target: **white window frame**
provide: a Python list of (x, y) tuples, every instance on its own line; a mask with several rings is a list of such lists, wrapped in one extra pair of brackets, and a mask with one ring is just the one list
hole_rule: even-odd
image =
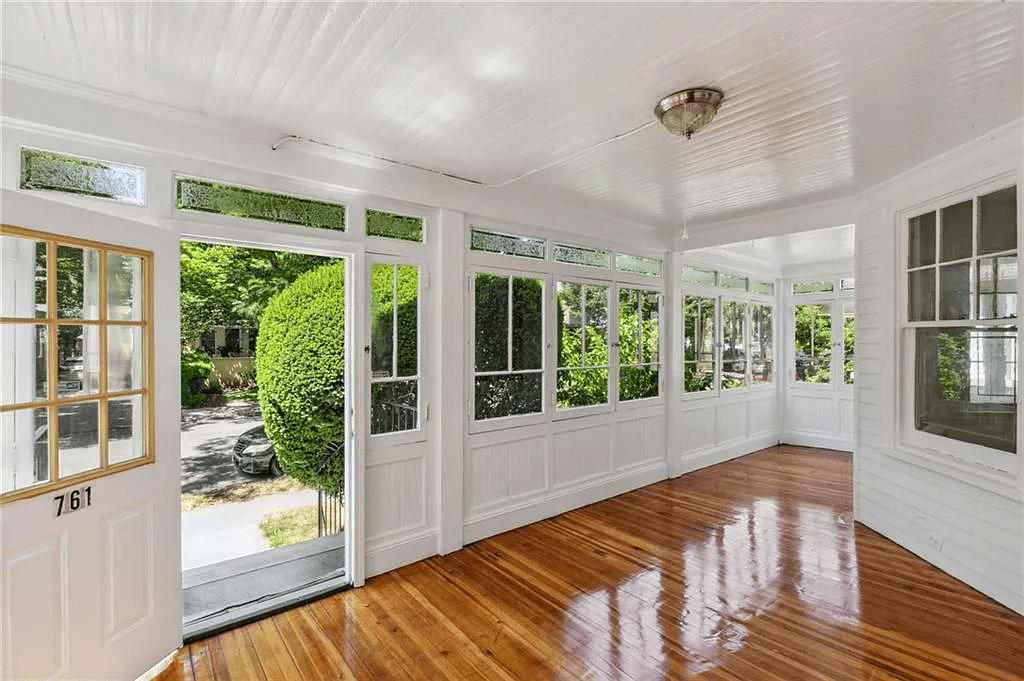
[[(845, 315), (848, 308), (856, 315), (855, 298), (855, 288), (842, 290), (842, 280), (853, 280), (853, 275), (849, 273), (837, 276), (818, 276), (796, 277), (785, 280), (786, 296), (787, 353), (786, 351), (787, 384), (790, 389), (824, 392), (829, 391), (852, 391), (855, 383), (845, 383), (844, 370), (846, 354), (844, 324)], [(832, 338), (830, 362), (831, 381), (827, 383), (814, 383), (796, 380), (795, 313), (795, 306), (805, 304), (832, 304), (831, 323)], [(833, 281), (833, 290), (828, 292), (793, 294), (792, 289), (793, 282), (806, 281), (829, 281)], [(856, 356), (854, 358), (856, 368)]]
[[(467, 321), (469, 330), (466, 355), (467, 367), (466, 396), (467, 414), (470, 434), (541, 423), (550, 419), (553, 410), (549, 405), (551, 349), (548, 337), (550, 324), (549, 317), (551, 281), (549, 276), (536, 270), (510, 268), (479, 264), (472, 264), (467, 267)], [(476, 319), (475, 310), (475, 280), (478, 273), (509, 277), (538, 279), (542, 281), (542, 323), (541, 412), (477, 420), (475, 413), (475, 386), (477, 374), (475, 366)], [(513, 331), (509, 319), (509, 333)]]
[[(715, 285), (690, 283), (682, 280), (682, 267), (677, 273), (682, 286), (679, 307), (680, 348), (679, 371), (684, 373), (682, 359), (685, 346), (685, 303), (688, 296), (714, 299), (714, 326), (713, 341), (715, 361), (712, 389), (698, 392), (686, 392), (684, 375), (680, 387), (683, 401), (709, 399), (774, 392), (778, 378), (777, 350), (779, 334), (776, 296), (750, 291), (750, 279), (773, 282), (776, 292), (779, 285), (778, 281), (698, 263), (684, 263), (683, 267), (694, 267), (715, 272)], [(723, 305), (726, 301), (744, 304), (744, 322), (742, 344), (744, 349), (745, 375), (745, 386), (723, 389), (722, 382), (724, 359)], [(772, 317), (772, 366), (771, 381), (763, 383), (753, 383), (750, 353), (751, 323), (751, 308), (754, 304), (770, 308)], [(721, 273), (745, 277), (748, 281), (746, 291), (718, 285)]]
[[(617, 300), (613, 302), (610, 297), (618, 290), (614, 281), (584, 277), (577, 274), (565, 274), (560, 272), (554, 274), (550, 293), (548, 297), (550, 310), (548, 317), (549, 324), (547, 329), (552, 335), (549, 340), (552, 347), (553, 359), (550, 365), (553, 374), (550, 382), (549, 397), (554, 421), (578, 417), (584, 415), (601, 414), (615, 410), (617, 400), (618, 384), (617, 380), (613, 380), (613, 371), (617, 375), (617, 352), (613, 353), (617, 349), (618, 337), (618, 317)], [(607, 310), (608, 314), (607, 347), (608, 362), (607, 369), (607, 401), (601, 404), (572, 407), (562, 409), (557, 406), (557, 377), (562, 368), (558, 366), (558, 339), (553, 335), (557, 328), (557, 285), (562, 282), (590, 286), (603, 287), (607, 292)], [(564, 369), (599, 369), (603, 367), (567, 367)]]
[[(897, 261), (897, 297), (895, 333), (896, 363), (896, 378), (894, 394), (897, 427), (894, 449), (908, 460), (917, 463), (924, 460), (953, 471), (981, 477), (995, 483), (994, 489), (1021, 477), (1022, 467), (1021, 436), (1022, 426), (1020, 398), (1017, 407), (1017, 453), (1010, 453), (917, 430), (914, 426), (916, 384), (915, 377), (916, 328), (962, 327), (966, 328), (1015, 326), (1017, 330), (1016, 381), (1019, 391), (1022, 375), (1021, 318), (949, 320), (910, 322), (908, 311), (909, 292), (908, 287), (909, 220), (916, 216), (948, 207), (967, 200), (973, 200), (972, 254), (975, 250), (977, 235), (977, 198), (1012, 185), (1017, 186), (1017, 256), (1019, 264), (1022, 242), (1022, 186), (1016, 174), (1008, 173), (896, 212), (895, 230)], [(1018, 265), (1018, 293), (1021, 289), (1023, 271)], [(936, 244), (939, 248), (941, 227), (936, 223)], [(972, 255), (971, 263), (973, 268), (980, 256)], [(936, 287), (936, 301), (938, 306), (940, 292)]]
[[(426, 441), (426, 424), (429, 419), (428, 404), (425, 399), (425, 391), (423, 366), (424, 292), (428, 278), (427, 265), (423, 260), (393, 255), (367, 252), (366, 256), (365, 325), (370, 351), (366, 359), (367, 383), (366, 403), (367, 435), (373, 446), (393, 446)], [(417, 372), (415, 376), (375, 380), (372, 376), (372, 337), (370, 333), (372, 321), (372, 270), (374, 264), (395, 265), (409, 265), (418, 267), (417, 324)], [(393, 382), (417, 380), (417, 428), (389, 433), (372, 434), (371, 430), (372, 388), (379, 383)], [(397, 365), (397, 345), (392, 350)]]
[[(615, 343), (612, 348), (615, 352), (616, 359), (614, 363), (614, 381), (615, 389), (614, 402), (617, 409), (622, 410), (647, 407), (659, 404), (664, 401), (666, 388), (665, 375), (665, 334), (664, 330), (665, 296), (663, 291), (658, 286), (646, 286), (631, 282), (617, 281), (614, 288), (615, 326)], [(620, 354), (621, 346), (619, 320), (620, 316), (619, 303), (621, 289), (636, 290), (647, 293), (652, 292), (658, 294), (658, 328), (659, 338), (657, 367), (658, 371), (658, 395), (652, 397), (624, 400), (620, 400), (620, 378), (622, 363)], [(654, 363), (642, 364), (627, 363), (626, 367), (636, 367), (649, 366)]]

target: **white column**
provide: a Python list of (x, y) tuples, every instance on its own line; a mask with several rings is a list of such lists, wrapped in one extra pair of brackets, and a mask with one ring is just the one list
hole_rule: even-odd
[(439, 553), (447, 554), (462, 548), (464, 515), (463, 508), (463, 457), (466, 429), (466, 406), (464, 402), (465, 361), (468, 329), (465, 320), (466, 290), (465, 254), (467, 246), (466, 227), (463, 213), (441, 209), (438, 230), (440, 240), (436, 270), (440, 295), (434, 296), (438, 306), (436, 317), (438, 321), (437, 347), (441, 349), (440, 360), (432, 369), (437, 372), (434, 403), (438, 405), (439, 428), (440, 436), (437, 440)]
[(665, 415), (666, 429), (666, 447), (668, 459), (668, 472), (670, 477), (677, 477), (681, 472), (681, 456), (683, 440), (686, 436), (681, 426), (682, 384), (683, 377), (682, 368), (682, 323), (681, 252), (668, 253), (664, 263), (665, 301), (662, 325), (664, 340), (664, 349), (662, 357), (662, 368), (666, 401)]

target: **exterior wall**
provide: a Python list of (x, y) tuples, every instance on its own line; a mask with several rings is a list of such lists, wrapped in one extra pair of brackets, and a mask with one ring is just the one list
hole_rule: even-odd
[[(1018, 469), (1015, 479), (995, 480), (983, 470), (930, 457), (901, 444), (897, 419), (899, 360), (897, 356), (897, 292), (902, 285), (901, 263), (897, 261), (897, 244), (905, 226), (897, 223), (896, 212), (1007, 173), (1016, 173), (1020, 203), (1023, 124), (1018, 123), (926, 164), (867, 195), (856, 230), (857, 380), (855, 389), (857, 416), (857, 447), (855, 453), (856, 519), (995, 599), (1020, 612), (1024, 612), (1024, 485)], [(1021, 421), (1018, 403), (1018, 429)]]

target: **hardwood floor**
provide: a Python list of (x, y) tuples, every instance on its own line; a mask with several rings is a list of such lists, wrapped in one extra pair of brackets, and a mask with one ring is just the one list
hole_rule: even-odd
[(187, 646), (161, 678), (187, 681), (277, 679), (462, 680), (627, 679), (920, 680), (965, 679), (992, 681), (1024, 678), (1024, 619), (852, 520), (851, 459), (848, 454), (783, 446), (667, 481), (471, 545), (449, 556), (432, 558), (369, 580), (364, 588), (351, 590)]

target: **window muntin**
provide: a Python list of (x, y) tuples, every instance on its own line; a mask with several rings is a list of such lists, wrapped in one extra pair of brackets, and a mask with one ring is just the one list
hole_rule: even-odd
[(46, 190), (109, 199), (139, 206), (145, 205), (146, 174), (142, 167), (95, 160), (31, 148), (23, 147), (21, 151), (21, 167), (20, 188), (28, 190)]
[(414, 265), (390, 263), (370, 263), (370, 362), (371, 366), (370, 391), (370, 435), (378, 435), (419, 429), (419, 268)]
[(619, 401), (626, 401), (656, 397), (659, 393), (660, 349), (660, 335), (659, 316), (661, 295), (659, 291), (621, 287), (619, 291), (618, 320)]
[(714, 389), (714, 379), (716, 371), (717, 359), (715, 351), (715, 316), (716, 298), (687, 295), (684, 300), (683, 321), (684, 325), (683, 334), (683, 358), (684, 392), (690, 393), (710, 391)]
[(543, 279), (477, 271), (474, 277), (474, 419), (478, 421), (543, 412), (543, 346), (544, 338), (543, 309)]
[(753, 384), (770, 384), (773, 379), (773, 309), (770, 305), (758, 304), (750, 304), (750, 330), (749, 353), (751, 369), (751, 380)]
[(148, 364), (151, 351), (148, 283), (151, 253), (4, 227), (0, 242), (3, 259), (0, 330), (0, 355), (26, 359), (4, 372), (0, 381), (0, 431), (4, 455), (0, 464), (0, 491), (3, 501), (32, 496), (52, 488), (153, 461), (150, 427), (152, 422)]
[[(1016, 454), (1017, 325), (1005, 323), (1016, 319), (1018, 276), (1016, 187), (1008, 187), (911, 217), (907, 222), (907, 298), (905, 332), (900, 336), (912, 362), (913, 379), (900, 382), (912, 405), (913, 427), (907, 432), (910, 443), (923, 443), (916, 432), (960, 441), (967, 445)], [(953, 448), (957, 452), (972, 457), (974, 450)]]
[(371, 209), (367, 209), (365, 213), (365, 228), (367, 236), (401, 240), (420, 243), (424, 242), (424, 222), (423, 218), (403, 215)]
[(722, 354), (720, 378), (720, 388), (725, 389), (743, 388), (748, 386), (746, 375), (747, 359), (745, 340), (745, 329), (746, 303), (732, 300), (723, 299), (721, 307), (721, 344)]
[(502, 233), (474, 227), (470, 229), (470, 250), (474, 251), (544, 260), (546, 256), (546, 240), (538, 238)]
[(558, 367), (556, 379), (556, 401), (558, 409), (564, 409), (605, 404), (609, 402), (609, 286), (560, 281), (557, 284), (557, 313)]
[(237, 217), (337, 231), (346, 231), (346, 208), (344, 204), (334, 203), (187, 177), (177, 177), (176, 182), (176, 205), (177, 209), (192, 210)]
[(812, 303), (794, 305), (794, 332), (795, 381), (805, 383), (828, 384), (832, 382), (832, 369), (831, 365), (833, 344), (832, 323), (833, 305), (829, 303)]

